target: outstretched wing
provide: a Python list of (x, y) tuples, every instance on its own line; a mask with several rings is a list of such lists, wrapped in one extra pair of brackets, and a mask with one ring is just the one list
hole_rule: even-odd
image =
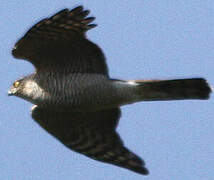
[(96, 25), (90, 23), (96, 18), (92, 17), (87, 17), (89, 10), (83, 10), (82, 5), (71, 10), (65, 9), (57, 13), (51, 17), (42, 20), (32, 27), (15, 45), (13, 49), (12, 53), (15, 58), (24, 59), (29, 61), (36, 67), (37, 71), (60, 71), (61, 68), (64, 72), (73, 73), (95, 73), (108, 74), (108, 71), (104, 55), (101, 50), (97, 45), (86, 39), (85, 35), (86, 31), (90, 29), (95, 27)]
[(144, 161), (125, 147), (122, 141), (119, 136), (115, 130), (119, 120), (121, 112), (119, 108), (110, 109), (97, 112), (78, 113), (74, 112), (58, 112), (40, 108), (36, 106), (32, 111), (32, 117), (45, 129), (51, 134), (57, 138), (66, 146), (72, 150), (85, 155), (93, 159), (125, 168), (144, 175), (148, 175), (148, 170), (146, 169)]

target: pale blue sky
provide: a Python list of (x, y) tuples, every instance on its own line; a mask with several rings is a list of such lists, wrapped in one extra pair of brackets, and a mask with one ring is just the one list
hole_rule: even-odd
[(97, 27), (88, 33), (88, 37), (99, 45), (104, 50), (110, 70), (111, 77), (126, 79), (165, 79), (169, 78), (202, 77), (206, 78), (210, 84), (214, 86), (214, 1), (208, 0), (179, 0), (175, 1), (167, 0), (156, 1), (152, 0), (122, 0), (104, 0), (100, 1), (90, 0), (85, 1), (47, 0), (27, 1), (7, 1), (1, 2), (0, 11), (0, 20), (1, 24), (0, 33), (0, 55), (1, 59), (0, 74), (1, 87), (0, 100), (0, 179), (5, 180), (69, 180), (73, 179), (84, 180), (99, 180), (104, 179), (108, 180), (119, 179), (128, 180), (132, 179), (163, 180), (214, 180), (214, 121), (213, 98), (207, 101), (191, 101), (151, 102), (140, 103), (123, 107), (123, 114), (118, 129), (126, 145), (144, 159), (150, 172), (150, 176), (144, 177), (124, 169), (95, 161), (73, 152), (66, 148), (35, 123), (30, 116), (31, 104), (15, 97), (7, 97), (8, 87), (17, 79), (34, 71), (32, 65), (26, 61), (16, 60), (11, 56), (10, 52), (15, 42), (34, 24), (40, 20), (55, 13), (63, 8), (71, 8), (82, 5), (91, 10), (91, 15), (96, 16)]

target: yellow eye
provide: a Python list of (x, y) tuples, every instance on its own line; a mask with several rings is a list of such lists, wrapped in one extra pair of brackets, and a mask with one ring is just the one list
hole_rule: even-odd
[(13, 86), (16, 88), (19, 86), (20, 82), (19, 81), (15, 81), (17, 82), (14, 82)]

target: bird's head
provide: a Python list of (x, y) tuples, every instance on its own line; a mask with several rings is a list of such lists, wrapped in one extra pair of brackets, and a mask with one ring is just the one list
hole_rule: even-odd
[(10, 88), (8, 92), (8, 95), (11, 96), (16, 96), (24, 99), (31, 102), (31, 103), (36, 104), (43, 100), (43, 91), (33, 79), (31, 76), (29, 76), (22, 79), (16, 80)]
[(23, 91), (25, 84), (23, 80), (21, 78), (20, 80), (16, 80), (12, 85), (9, 90), (8, 93), (9, 96), (18, 96), (23, 93)]

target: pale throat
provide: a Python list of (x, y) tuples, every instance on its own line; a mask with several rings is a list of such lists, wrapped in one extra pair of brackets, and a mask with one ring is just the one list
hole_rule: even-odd
[(45, 100), (48, 96), (48, 93), (42, 88), (37, 84), (38, 83), (32, 80), (30, 80), (26, 82), (24, 88), (24, 92), (22, 96), (22, 98), (23, 98), (33, 103), (34, 104), (38, 104)]

